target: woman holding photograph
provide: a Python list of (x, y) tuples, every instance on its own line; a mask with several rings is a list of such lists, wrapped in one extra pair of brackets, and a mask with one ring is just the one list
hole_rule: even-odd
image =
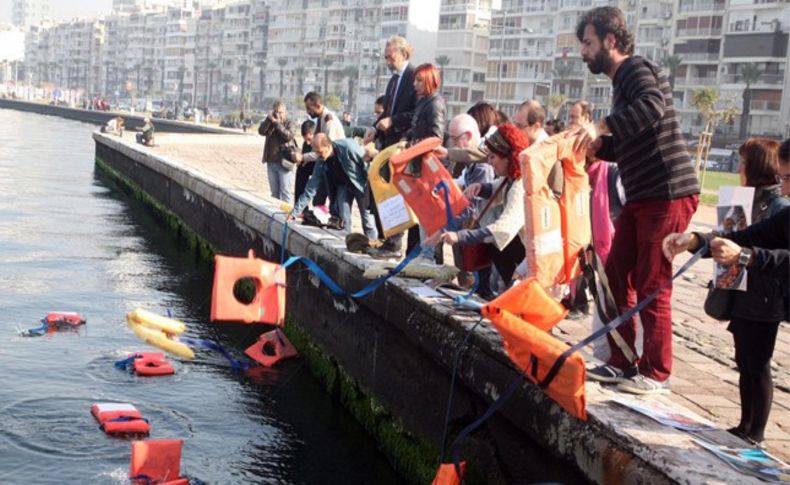
[[(766, 427), (773, 399), (773, 386), (770, 365), (780, 321), (788, 319), (787, 278), (778, 278), (769, 271), (761, 271), (762, 265), (755, 261), (754, 253), (746, 241), (737, 238), (738, 234), (749, 232), (751, 228), (722, 236), (727, 239), (716, 238), (712, 235), (690, 234), (673, 234), (664, 239), (664, 252), (669, 258), (683, 250), (696, 250), (704, 239), (711, 243), (713, 257), (717, 262), (728, 263), (747, 269), (747, 282), (746, 291), (734, 290), (727, 292), (732, 299), (731, 320), (728, 329), (733, 335), (735, 347), (735, 360), (740, 373), (739, 386), (741, 405), (741, 416), (739, 424), (727, 431), (757, 446), (762, 446)], [(781, 212), (783, 208), (790, 206), (790, 200), (783, 198), (777, 178), (779, 171), (778, 149), (779, 145), (776, 141), (764, 138), (753, 138), (746, 141), (739, 149), (741, 160), (739, 171), (742, 185), (755, 188), (752, 212), (752, 225), (760, 223)], [(724, 261), (721, 256), (731, 246), (738, 247), (738, 253)], [(730, 237), (739, 242), (742, 248), (727, 241)]]

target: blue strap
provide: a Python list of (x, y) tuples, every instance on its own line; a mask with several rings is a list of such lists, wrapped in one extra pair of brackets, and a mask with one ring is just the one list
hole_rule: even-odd
[(45, 335), (49, 327), (49, 326), (45, 319), (43, 319), (41, 325), (37, 327), (26, 330), (22, 335), (27, 336), (40, 336)]
[(570, 347), (558, 357), (545, 377), (538, 385), (544, 390), (557, 375), (560, 368), (571, 354), (580, 350), (599, 338), (611, 332), (642, 310), (658, 296), (660, 292), (667, 288), (673, 281), (684, 273), (699, 260), (707, 249), (707, 242), (671, 277), (666, 280), (652, 293), (632, 308), (620, 315), (577, 343)]
[[(461, 307), (466, 306), (467, 303), (472, 297), (479, 287), (480, 281), (479, 273), (476, 271), (472, 274), (474, 274), (474, 283), (472, 287), (466, 295), (460, 296), (456, 296), (453, 301), (455, 305)], [(473, 303), (482, 307), (482, 305), (474, 302), (470, 302)]]
[(119, 360), (115, 362), (114, 361), (114, 366), (118, 369), (123, 370), (127, 370), (129, 366), (133, 364), (134, 360), (139, 357), (138, 353), (133, 355), (125, 359)]
[(438, 193), (440, 189), (443, 189), (443, 196), (445, 203), (445, 210), (448, 230), (452, 231), (456, 231), (456, 227), (452, 212), (450, 200), (450, 189), (448, 184), (446, 180), (442, 180), (437, 183), (434, 189), (434, 193)]
[(383, 285), (386, 281), (399, 273), (413, 260), (421, 254), (422, 246), (418, 245), (394, 268), (389, 271), (386, 275), (375, 280), (363, 288), (353, 293), (343, 289), (335, 282), (312, 260), (303, 256), (293, 256), (283, 263), (281, 267), (286, 268), (300, 261), (306, 265), (310, 271), (314, 273), (335, 295), (354, 298), (361, 298), (371, 293)]
[(195, 339), (184, 337), (180, 337), (181, 341), (192, 346), (198, 346), (210, 350), (216, 351), (222, 354), (228, 361), (230, 363), (233, 370), (243, 371), (249, 369), (249, 364), (243, 361), (234, 359), (222, 346), (213, 341), (202, 339)]
[(289, 231), (288, 221), (287, 218), (284, 224), (282, 237), (281, 244), (281, 254), (280, 263), (282, 266), (286, 259), (286, 251), (288, 231)]

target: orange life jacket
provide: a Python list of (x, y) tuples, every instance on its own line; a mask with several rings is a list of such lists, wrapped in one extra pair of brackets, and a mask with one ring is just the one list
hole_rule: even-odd
[(566, 316), (568, 311), (564, 306), (546, 292), (545, 288), (541, 285), (535, 277), (529, 277), (501, 294), (487, 305), (489, 312), (496, 313), (506, 310), (519, 318), (528, 322), (541, 330), (548, 331)]
[(245, 350), (245, 354), (260, 364), (266, 367), (271, 367), (281, 360), (297, 356), (298, 354), (296, 350), (280, 329), (276, 329), (265, 333), (260, 336), (257, 342)]
[[(393, 156), (391, 162), (395, 172), (392, 176), (392, 182), (411, 208), (416, 214), (423, 229), (429, 237), (433, 235), (447, 225), (445, 195), (435, 189), (438, 183), (444, 181), (449, 189), (449, 198), (452, 217), (458, 216), (470, 204), (453, 180), (452, 176), (433, 153), (434, 149), (441, 145), (441, 140), (437, 138), (429, 138)], [(406, 169), (413, 160), (421, 172), (419, 176), (410, 175)]]
[(144, 376), (153, 376), (170, 375), (174, 374), (174, 369), (161, 352), (141, 352), (136, 354), (133, 363), (133, 368), (136, 374)]
[[(392, 175), (394, 171), (390, 159), (393, 155), (403, 150), (406, 142), (400, 142), (390, 146), (379, 152), (372, 162), (368, 170), (368, 178), (373, 196), (375, 201), (385, 238), (402, 232), (417, 224), (417, 218), (413, 211), (407, 205), (404, 199), (392, 182)], [(384, 179), (382, 172), (387, 167), (389, 171), (389, 180)]]
[(48, 312), (45, 318), (46, 323), (50, 326), (67, 325), (72, 325), (74, 326), (83, 324), (87, 321), (77, 312)]
[(578, 352), (571, 354), (563, 364), (553, 379), (546, 386), (544, 381), (557, 359), (570, 347), (546, 332), (515, 316), (506, 309), (495, 307), (489, 304), (482, 308), (481, 315), (491, 320), (504, 340), (504, 348), (509, 357), (530, 381), (540, 386), (546, 394), (571, 414), (586, 421), (585, 376), (585, 361)]
[[(280, 265), (268, 262), (254, 257), (253, 250), (250, 250), (247, 258), (230, 257), (217, 255), (212, 293), (211, 316), (211, 321), (239, 321), (247, 323), (267, 323), (282, 326), (284, 322), (285, 310), (285, 296), (286, 272)], [(251, 303), (247, 304), (238, 301), (233, 292), (233, 288), (237, 281), (244, 278), (250, 278), (255, 282), (256, 293)]]
[[(574, 138), (567, 138), (563, 135), (557, 135), (524, 150), (520, 157), (522, 177), (525, 189), (525, 244), (528, 275), (537, 277), (538, 281), (546, 288), (568, 283), (579, 274), (578, 254), (591, 242), (591, 227), (589, 207), (589, 178), (584, 168), (585, 158), (583, 153), (575, 153), (572, 149)], [(552, 168), (559, 159), (563, 167), (564, 191), (557, 201), (547, 181)]]
[(431, 485), (461, 485), (463, 478), (464, 473), (465, 475), (466, 461), (460, 462), (461, 475), (459, 478), (453, 463), (447, 464), (441, 464)]
[(180, 466), (183, 440), (177, 439), (161, 439), (157, 440), (136, 441), (132, 442), (130, 469), (129, 475), (133, 483), (151, 483), (160, 485), (171, 484), (188, 484), (190, 480), (180, 477)]
[(91, 406), (91, 412), (100, 424), (100, 428), (107, 434), (148, 434), (150, 430), (148, 422), (143, 418), (141, 414), (133, 405), (125, 403), (96, 403)]

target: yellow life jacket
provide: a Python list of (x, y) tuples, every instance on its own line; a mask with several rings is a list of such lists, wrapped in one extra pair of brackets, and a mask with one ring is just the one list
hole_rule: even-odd
[[(402, 151), (407, 143), (401, 142), (390, 146), (380, 152), (373, 160), (368, 170), (368, 178), (381, 222), (385, 238), (402, 232), (417, 224), (417, 217), (408, 205), (403, 197), (391, 181), (394, 170), (390, 161), (391, 157)], [(389, 167), (389, 181), (382, 176), (382, 170)]]

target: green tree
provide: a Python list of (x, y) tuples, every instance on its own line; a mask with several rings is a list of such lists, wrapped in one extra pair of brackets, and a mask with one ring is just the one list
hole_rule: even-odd
[(211, 105), (213, 94), (213, 89), (214, 73), (218, 66), (217, 62), (211, 62), (207, 64), (208, 72), (208, 80), (207, 89), (206, 102), (207, 106)]
[(247, 79), (247, 74), (249, 70), (249, 65), (245, 63), (241, 63), (238, 67), (240, 78), (240, 103), (240, 110), (245, 112), (245, 103), (247, 94), (246, 89)]
[(752, 92), (751, 85), (758, 81), (762, 73), (756, 65), (752, 63), (742, 64), (740, 71), (740, 81), (746, 84), (743, 93), (742, 106), (739, 130), (739, 138), (743, 139), (747, 136), (749, 129), (750, 116), (752, 96)]
[(734, 99), (730, 99), (721, 104), (719, 91), (713, 87), (693, 89), (690, 105), (700, 113), (705, 124), (703, 129), (699, 135), (696, 157), (696, 171), (700, 174), (700, 164), (703, 168), (700, 178), (700, 184), (703, 185), (705, 176), (708, 156), (712, 142), (712, 136), (716, 128), (720, 122), (732, 123), (738, 112)]
[(562, 94), (554, 94), (547, 97), (547, 103), (551, 117), (556, 119), (559, 115), (560, 111), (568, 99), (566, 95)]
[(298, 92), (297, 94), (300, 98), (300, 104), (301, 102), (301, 96), (305, 96), (304, 87), (305, 67), (299, 66), (294, 71), (297, 78)]
[(329, 71), (329, 67), (335, 62), (329, 58), (324, 58), (321, 63), (325, 66), (324, 75), (324, 89), (322, 93), (324, 97), (328, 96), (328, 91)]
[(440, 76), (440, 94), (443, 94), (443, 89), (445, 78), (445, 67), (451, 62), (451, 58), (445, 55), (435, 57), (435, 63), (439, 66)]
[(330, 94), (332, 95), (325, 96), (324, 99), (326, 106), (330, 108), (331, 110), (336, 112), (342, 110), (343, 106), (343, 103), (339, 96), (334, 94)]
[(230, 74), (224, 74), (222, 77), (224, 96), (223, 103), (226, 107), (228, 104), (228, 95), (229, 85), (233, 80), (233, 76)]
[(279, 94), (279, 98), (282, 99), (284, 94), (284, 68), (287, 64), (287, 59), (281, 58), (277, 61), (280, 68), (280, 81)]
[(660, 64), (667, 69), (668, 73), (668, 80), (672, 89), (674, 89), (675, 81), (675, 73), (678, 68), (682, 63), (683, 59), (680, 55), (670, 55), (663, 58)]
[(357, 112), (356, 102), (357, 104), (356, 95), (356, 84), (358, 79), (359, 73), (359, 69), (355, 66), (347, 66), (342, 70), (343, 74), (347, 79), (348, 85), (347, 83), (349, 106), (349, 111), (353, 112)]
[(554, 84), (557, 86), (557, 92), (560, 94), (564, 94), (564, 88), (565, 86), (564, 81), (570, 77), (574, 70), (572, 65), (566, 60), (562, 61), (564, 62), (558, 63), (560, 62), (555, 63), (555, 67), (552, 72), (553, 77), (559, 81)]
[(263, 110), (267, 109), (264, 104), (265, 92), (265, 72), (267, 63), (267, 59), (264, 58), (256, 60), (255, 64), (259, 71), (258, 83), (259, 91), (259, 107)]

